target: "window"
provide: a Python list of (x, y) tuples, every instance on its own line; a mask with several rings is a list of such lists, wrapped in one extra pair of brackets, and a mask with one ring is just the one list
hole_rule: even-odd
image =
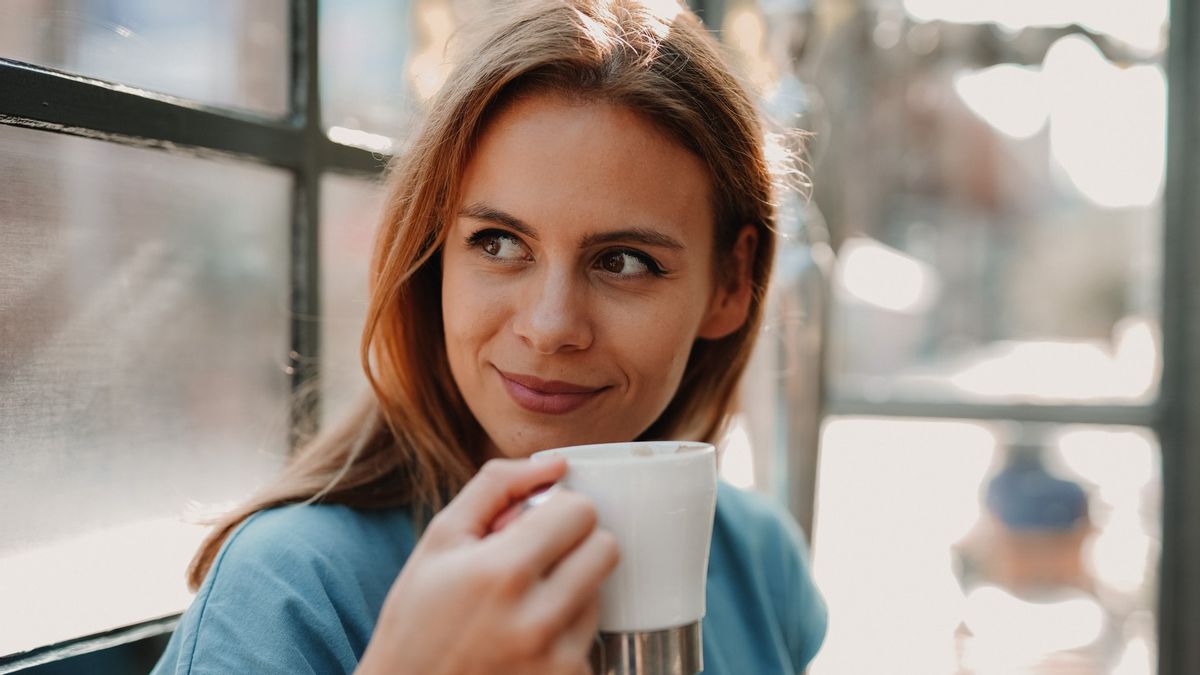
[[(213, 2), (182, 8), (135, 0), (102, 3), (32, 0), (0, 7), (0, 197), (0, 510), (0, 670), (5, 672), (167, 632), (189, 600), (181, 575), (204, 530), (193, 522), (239, 500), (276, 473), (289, 451), (293, 390), (317, 372), (322, 332), (320, 300), (340, 308), (341, 271), (321, 276), (320, 263), (335, 265), (348, 247), (357, 251), (374, 213), (354, 202), (382, 169), (387, 156), (331, 139), (319, 116), (317, 2)], [(408, 43), (392, 40), (389, 47), (404, 55)], [(331, 78), (345, 75), (334, 62)]]
[(4, 375), (0, 380), (0, 427), (5, 468), (0, 473), (0, 507), (6, 515), (0, 540), (0, 602), (6, 628), (0, 632), (0, 653), (9, 654), (177, 611), (185, 600), (179, 574), (203, 531), (177, 519), (187, 501), (213, 504), (238, 499), (277, 469), (286, 453), (289, 379), (285, 371), (290, 334), (288, 311), (288, 206), (293, 182), (287, 171), (238, 161), (218, 161), (11, 126), (0, 126), (0, 203), (5, 213), (2, 291)]
[[(882, 3), (722, 2), (721, 33), (760, 92), (775, 125), (811, 130), (806, 156), (813, 181), (812, 201), (800, 200), (780, 225), (800, 245), (785, 243), (777, 262), (774, 298), (746, 393), (744, 435), (730, 446), (744, 458), (741, 479), (785, 500), (814, 536), (816, 577), (831, 606), (831, 633), (813, 665), (813, 673), (1185, 672), (1200, 659), (1180, 643), (1195, 594), (1159, 605), (1159, 597), (1180, 597), (1183, 569), (1158, 579), (1181, 564), (1182, 488), (1198, 478), (1186, 442), (1190, 348), (1172, 342), (1196, 333), (1177, 296), (1195, 283), (1180, 270), (1193, 266), (1196, 209), (1190, 181), (1195, 174), (1193, 58), (1196, 11), (1187, 3), (1150, 2), (1090, 3), (966, 3), (908, 0)], [(809, 412), (814, 396), (824, 402), (821, 416)], [(827, 240), (837, 260), (825, 260)]]

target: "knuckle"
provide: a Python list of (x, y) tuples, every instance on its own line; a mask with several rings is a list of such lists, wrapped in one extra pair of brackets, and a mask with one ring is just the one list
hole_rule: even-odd
[(598, 516), (594, 502), (587, 497), (581, 494), (573, 492), (565, 492), (562, 497), (564, 508), (568, 509), (590, 530), (594, 528), (596, 524)]
[(548, 671), (559, 675), (579, 675), (592, 672), (585, 658), (579, 655), (566, 650), (557, 650), (551, 659), (548, 669)]
[(426, 527), (426, 532), (441, 534), (448, 530), (452, 527), (454, 518), (447, 510), (443, 509), (434, 514)]
[(478, 473), (479, 477), (491, 481), (499, 480), (506, 476), (508, 467), (506, 461), (501, 459), (491, 459), (484, 463)]
[(443, 550), (450, 541), (450, 527), (444, 515), (439, 521), (437, 516), (433, 516), (433, 518), (425, 529), (425, 533), (421, 533), (421, 540), (417, 543), (423, 548), (433, 550)]
[(615, 536), (609, 531), (600, 529), (594, 532), (593, 536), (594, 540), (594, 544), (606, 561), (610, 569), (615, 567), (619, 563), (621, 556), (619, 544)]
[(532, 661), (538, 660), (542, 655), (535, 647), (527, 635), (515, 626), (510, 626), (509, 630), (497, 640), (496, 649), (501, 658), (501, 662), (527, 664)]
[(495, 587), (500, 584), (502, 577), (502, 571), (499, 566), (494, 562), (485, 560), (477, 562), (471, 566), (469, 573), (467, 577), (476, 591), (483, 591)]
[(506, 596), (512, 596), (519, 595), (528, 589), (534, 580), (531, 572), (523, 565), (517, 563), (505, 557), (493, 556), (480, 562), (476, 568), (476, 579), (482, 586)]
[(424, 531), (421, 538), (427, 546), (434, 548), (440, 548), (448, 542), (450, 533), (453, 529), (453, 517), (449, 515), (444, 511), (440, 511), (431, 518)]
[(559, 627), (544, 612), (533, 616), (522, 625), (517, 641), (517, 645), (521, 652), (528, 656), (544, 655), (553, 645), (557, 637)]

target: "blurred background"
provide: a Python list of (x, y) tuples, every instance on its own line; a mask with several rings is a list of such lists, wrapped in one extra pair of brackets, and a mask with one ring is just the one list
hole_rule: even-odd
[[(810, 672), (818, 674), (1152, 674), (1159, 670), (1158, 574), (1164, 533), (1163, 392), (1169, 33), (1200, 41), (1195, 22), (1172, 33), (1166, 0), (711, 0), (691, 3), (723, 44), (783, 143), (803, 129), (808, 188), (781, 195), (780, 246), (766, 325), (743, 390), (744, 412), (721, 449), (724, 479), (780, 500), (811, 536), (816, 579), (830, 606), (830, 633)], [(236, 502), (279, 470), (290, 449), (291, 392), (318, 381), (305, 411), (336, 418), (363, 385), (356, 350), (365, 304), (367, 254), (383, 197), (378, 174), (449, 71), (445, 48), (458, 26), (488, 9), (483, 0), (294, 1), (8, 0), (0, 4), (0, 673), (146, 672), (189, 599), (181, 574), (204, 531), (195, 522)]]

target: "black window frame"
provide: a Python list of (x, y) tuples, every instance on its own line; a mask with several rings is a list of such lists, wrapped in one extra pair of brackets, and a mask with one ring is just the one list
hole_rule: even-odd
[[(330, 140), (321, 120), (318, 0), (292, 0), (289, 4), (288, 113), (281, 118), (213, 106), (173, 96), (132, 90), (112, 83), (0, 57), (0, 124), (102, 140), (106, 142), (214, 158), (227, 158), (263, 164), (288, 171), (293, 177), (290, 208), (289, 274), (290, 344), (287, 363), (293, 393), (304, 392), (291, 414), (293, 431), (298, 421), (319, 419), (319, 392), (305, 386), (317, 372), (320, 355), (320, 291), (319, 229), (322, 174), (330, 172), (378, 178), (391, 158), (386, 155)], [(178, 614), (0, 657), (0, 675), (167, 634), (178, 624)], [(288, 442), (294, 447), (297, 438), (294, 431)]]
[(1200, 318), (1200, 184), (1200, 4), (1190, 0), (1171, 0), (1166, 67), (1168, 87), (1167, 114), (1167, 164), (1163, 197), (1162, 277), (1161, 284), (1162, 375), (1157, 396), (1149, 403), (1109, 404), (1074, 404), (976, 403), (948, 400), (919, 401), (825, 398), (824, 414), (1012, 421), (1033, 424), (1127, 425), (1152, 429), (1160, 442), (1162, 493), (1162, 545), (1159, 559), (1156, 618), (1158, 671), (1160, 675), (1191, 675), (1200, 672), (1200, 581), (1194, 571), (1200, 568)]
[(1200, 674), (1200, 640), (1195, 639), (1200, 626), (1200, 583), (1195, 572), (1200, 568), (1200, 291), (1200, 143), (1200, 6), (1192, 0), (1171, 0), (1168, 57), (1167, 166), (1164, 191), (1163, 292), (1163, 376), (1155, 423), (1162, 447), (1163, 521), (1157, 624), (1160, 675)]
[(1162, 274), (1161, 285), (1162, 375), (1157, 396), (1149, 403), (1109, 404), (984, 404), (956, 401), (874, 401), (826, 397), (824, 413), (834, 415), (861, 415), (900, 418), (916, 417), (1008, 421), (1033, 424), (1127, 425), (1152, 429), (1159, 441), (1161, 456), (1162, 504), (1162, 544), (1159, 561), (1156, 616), (1158, 673), (1162, 675), (1191, 675), (1200, 672), (1200, 580), (1194, 572), (1200, 568), (1200, 318), (1200, 172), (1200, 4), (1192, 0), (1171, 0), (1166, 67), (1168, 87), (1167, 114), (1167, 162), (1163, 200)]

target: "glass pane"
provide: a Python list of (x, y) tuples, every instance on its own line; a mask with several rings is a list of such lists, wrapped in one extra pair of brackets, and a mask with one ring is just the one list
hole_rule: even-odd
[(403, 138), (408, 124), (450, 73), (446, 47), (454, 32), (462, 23), (489, 6), (484, 0), (366, 0), (350, 3), (323, 0), (319, 3), (321, 52), (322, 118), (332, 140), (386, 152), (391, 151), (394, 140)]
[(814, 674), (887, 673), (920, 675), (1113, 673), (1149, 675), (1155, 672), (1155, 600), (1161, 524), (1159, 447), (1153, 435), (1146, 429), (1074, 426), (1013, 426), (989, 422), (847, 418), (828, 419), (823, 430), (813, 572), (830, 606), (830, 633), (813, 667)]
[(1124, 0), (1102, 3), (963, 3), (956, 0), (910, 0), (837, 6), (833, 3), (732, 2), (723, 22), (725, 38), (742, 54), (748, 76), (759, 84), (777, 118), (814, 132), (809, 154), (815, 204), (826, 217), (836, 249), (828, 358), (832, 396), (852, 400), (937, 399), (997, 403), (1148, 403), (1156, 396), (1160, 357), (1159, 294), (1166, 85), (1163, 66), (1168, 0)]
[(368, 386), (361, 367), (359, 347), (368, 297), (368, 269), (372, 243), (384, 197), (384, 188), (377, 183), (335, 174), (325, 174), (322, 179), (322, 207), (320, 230), (321, 300), (322, 313), (321, 332), (321, 414), (323, 421), (335, 420), (344, 413), (354, 398)]
[(289, 347), (288, 274), (290, 179), (285, 172), (250, 164), (213, 161), (0, 125), (0, 353), (0, 626), (0, 655), (177, 612), (189, 602), (181, 574), (204, 529), (186, 521), (219, 504), (241, 499), (280, 466), (285, 452), (289, 382), (284, 370)]
[(215, 105), (250, 110), (276, 116), (288, 111), (288, 66), (289, 46), (287, 0), (209, 0), (205, 2), (167, 3), (150, 0), (6, 0), (0, 4), (0, 57), (8, 58)]

